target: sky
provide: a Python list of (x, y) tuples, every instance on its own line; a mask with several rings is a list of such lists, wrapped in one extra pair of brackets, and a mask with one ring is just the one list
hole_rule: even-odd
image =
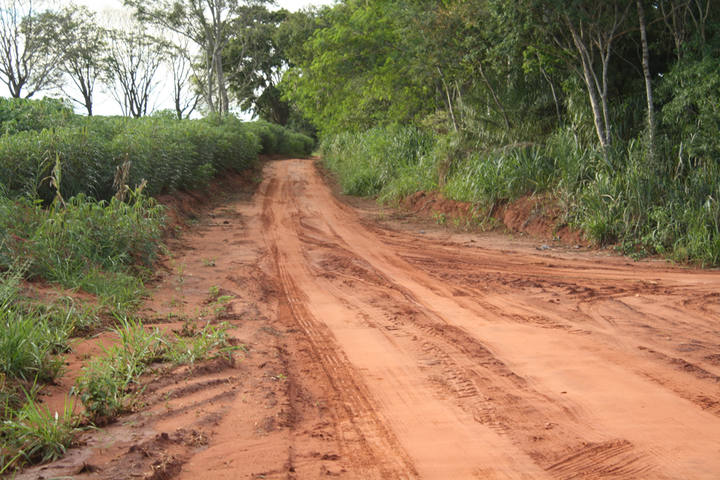
[[(118, 115), (122, 114), (120, 107), (111, 95), (107, 92), (103, 92), (103, 86), (97, 85), (94, 97), (93, 113), (97, 115)], [(74, 0), (72, 3), (84, 5), (99, 12), (107, 12), (111, 18), (117, 15), (112, 15), (112, 11), (124, 10), (128, 10), (123, 4), (122, 0)], [(275, 0), (278, 7), (294, 11), (311, 6), (331, 5), (335, 0)], [(155, 96), (154, 109), (172, 108), (171, 93), (168, 88), (163, 88), (162, 83), (162, 76), (167, 74), (167, 71), (162, 70), (157, 73), (161, 84), (155, 89), (159, 92), (165, 92), (165, 95), (159, 94)], [(85, 109), (76, 104), (76, 109), (77, 113), (85, 113)], [(71, 3), (64, 0), (60, 0), (57, 4)]]

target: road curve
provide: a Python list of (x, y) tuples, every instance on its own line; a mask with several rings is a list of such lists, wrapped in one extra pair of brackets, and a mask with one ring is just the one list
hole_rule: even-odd
[(672, 268), (659, 262), (628, 263), (625, 259), (589, 253), (559, 253), (493, 245), (491, 236), (465, 244), (381, 227), (337, 199), (309, 160), (269, 161), (255, 200), (261, 220), (256, 226), (272, 259), (278, 281), (289, 308), (286, 313), (306, 337), (342, 408), (340, 433), (354, 448), (345, 453), (357, 456), (348, 477), (364, 478), (487, 479), (560, 479), (589, 478), (720, 479), (720, 276), (717, 272)]

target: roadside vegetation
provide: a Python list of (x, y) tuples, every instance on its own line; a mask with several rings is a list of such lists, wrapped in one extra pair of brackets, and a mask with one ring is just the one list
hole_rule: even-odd
[(337, 172), (346, 193), (378, 196), (381, 201), (394, 201), (418, 190), (436, 190), (451, 199), (473, 202), (483, 211), (526, 195), (549, 195), (565, 214), (564, 222), (580, 230), (596, 245), (612, 244), (631, 255), (661, 254), (675, 260), (711, 266), (720, 265), (720, 146), (717, 135), (720, 72), (720, 14), (709, 0), (566, 2), (527, 0), (513, 3), (505, 0), (449, 2), (395, 0), (390, 2), (345, 0), (312, 15), (312, 35), (290, 56), (294, 65), (280, 83), (285, 93), (319, 129), (326, 166)]
[[(310, 155), (318, 137), (325, 164), (338, 174), (344, 192), (396, 202), (418, 191), (435, 191), (486, 212), (526, 195), (543, 195), (564, 213), (563, 223), (581, 230), (590, 241), (639, 256), (654, 254), (707, 266), (720, 266), (720, 69), (720, 12), (710, 0), (563, 1), (549, 0), (340, 0), (330, 6), (295, 12), (274, 8), (266, 1), (124, 0), (128, 23), (114, 26), (87, 8), (21, 0), (0, 0), (0, 78), (10, 97), (0, 102), (0, 473), (61, 456), (80, 427), (103, 422), (132, 409), (143, 387), (140, 378), (166, 364), (189, 364), (233, 351), (225, 324), (204, 323), (177, 335), (145, 327), (135, 313), (157, 256), (161, 253), (166, 213), (156, 197), (209, 186), (216, 176), (251, 169), (262, 155)], [(117, 342), (86, 365), (64, 412), (51, 412), (38, 400), (42, 388), (63, 376), (62, 357), (79, 337), (110, 330)], [(93, 117), (96, 85), (113, 95), (123, 116)], [(173, 98), (171, 110), (152, 111), (161, 90)], [(86, 414), (78, 423), (70, 406), (79, 398)], [(230, 113), (240, 108), (259, 120), (244, 123)], [(33, 100), (44, 93), (62, 97)], [(50, 298), (33, 292), (52, 290)], [(88, 116), (75, 114), (73, 104)]]
[[(195, 120), (180, 120), (164, 114), (138, 119), (77, 116), (61, 100), (0, 100), (0, 105), (0, 214), (0, 421), (0, 473), (7, 473), (27, 464), (59, 458), (72, 443), (78, 428), (104, 422), (131, 409), (142, 388), (139, 376), (167, 365), (189, 364), (220, 355), (228, 355), (237, 348), (229, 343), (226, 324), (205, 323), (182, 335), (147, 328), (134, 313), (145, 295), (144, 283), (152, 273), (153, 263), (163, 248), (164, 208), (154, 199), (155, 195), (205, 188), (217, 174), (230, 171), (241, 172), (256, 166), (260, 154), (308, 155), (314, 144), (313, 139), (266, 122), (244, 123), (231, 116), (211, 116)], [(75, 340), (109, 329), (116, 343), (86, 365), (63, 412), (51, 412), (39, 399), (44, 385), (57, 381), (65, 372), (62, 355), (70, 351)], [(46, 298), (28, 294), (31, 285), (58, 292)], [(85, 414), (79, 418), (74, 403), (82, 402)]]

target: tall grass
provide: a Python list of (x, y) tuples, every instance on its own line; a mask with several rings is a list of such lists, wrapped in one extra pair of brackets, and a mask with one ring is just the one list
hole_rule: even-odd
[(80, 288), (105, 298), (112, 303), (125, 303), (137, 298), (137, 293), (142, 290), (142, 283), (133, 273), (135, 264), (150, 264), (159, 250), (163, 217), (162, 207), (136, 189), (125, 203), (113, 197), (109, 202), (92, 200), (81, 193), (64, 203), (56, 200), (48, 209), (26, 199), (12, 200), (0, 194), (0, 269), (9, 267), (19, 261), (26, 262), (26, 278), (40, 277), (68, 288)]
[(402, 195), (411, 191), (429, 187), (433, 179), (423, 173), (433, 169), (427, 164), (433, 162), (429, 155), (434, 143), (432, 136), (415, 127), (390, 127), (372, 129), (359, 134), (344, 133), (325, 139), (320, 146), (325, 164), (339, 176), (339, 180), (344, 193), (356, 195), (372, 195), (385, 194), (388, 198)]
[(548, 190), (554, 183), (556, 169), (554, 159), (548, 157), (543, 149), (537, 146), (520, 146), (483, 153), (473, 153), (458, 161), (449, 175), (443, 191), (447, 197), (456, 200), (475, 203), (490, 210), (497, 202), (512, 200), (524, 195)]
[(117, 169), (123, 165), (128, 166), (127, 184), (134, 188), (145, 180), (149, 196), (181, 189), (204, 187), (215, 174), (227, 170), (242, 171), (252, 166), (260, 153), (304, 156), (310, 153), (314, 145), (313, 139), (278, 126), (261, 122), (245, 123), (232, 116), (187, 120), (176, 120), (160, 116), (137, 119), (114, 117), (83, 117), (73, 115), (54, 103), (16, 101), (20, 112), (29, 109), (28, 115), (36, 120), (17, 125), (23, 116), (15, 115), (3, 122), (3, 113), (11, 112), (15, 101), (0, 102), (0, 130), (4, 125), (6, 134), (0, 136), (0, 182), (11, 197), (24, 196), (41, 199), (47, 206), (55, 196), (55, 190), (48, 181), (57, 160), (64, 166), (60, 189), (67, 199), (82, 193), (96, 199), (109, 200), (115, 193), (113, 182)]
[(562, 128), (549, 135), (543, 144), (512, 144), (502, 147), (479, 145), (475, 142), (463, 142), (452, 134), (437, 135), (412, 127), (383, 127), (357, 133), (348, 132), (324, 138), (321, 147), (325, 165), (336, 173), (345, 193), (378, 197), (381, 202), (393, 201), (420, 190), (435, 190), (452, 199), (474, 203), (488, 211), (498, 203), (541, 192), (550, 192), (564, 208), (566, 221), (583, 231), (588, 240), (600, 245), (615, 244), (626, 253), (634, 255), (661, 254), (669, 258), (711, 266), (720, 265), (720, 165), (716, 160), (683, 152), (683, 147), (668, 147), (672, 142), (660, 143), (661, 147), (655, 158), (649, 156), (642, 142), (633, 140), (618, 144), (606, 156), (581, 138), (571, 128)]

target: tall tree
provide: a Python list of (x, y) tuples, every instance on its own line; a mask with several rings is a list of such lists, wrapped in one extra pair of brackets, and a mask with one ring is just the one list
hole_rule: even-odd
[(288, 122), (289, 106), (282, 99), (277, 86), (288, 64), (280, 42), (284, 37), (279, 35), (279, 27), (289, 16), (287, 10), (271, 11), (262, 5), (240, 7), (238, 15), (233, 21), (230, 38), (224, 52), (224, 62), (228, 68), (228, 84), (233, 94), (239, 101), (242, 109), (251, 111), (267, 120), (284, 125)]
[(226, 114), (229, 110), (229, 100), (225, 70), (222, 53), (228, 42), (230, 25), (240, 6), (244, 4), (248, 5), (269, 3), (269, 0), (129, 0), (124, 0), (125, 4), (133, 8), (138, 19), (145, 22), (153, 23), (183, 36), (197, 45), (201, 53), (203, 69), (203, 83), (202, 88), (205, 101), (211, 111)]
[(108, 55), (105, 60), (104, 73), (109, 85), (115, 87), (110, 90), (126, 116), (141, 117), (147, 114), (151, 96), (156, 86), (156, 74), (166, 55), (167, 46), (156, 38), (146, 34), (138, 29), (136, 30), (114, 30), (109, 33)]
[[(107, 41), (107, 30), (98, 26), (96, 14), (85, 7), (71, 7), (66, 9), (63, 18), (67, 21), (62, 29), (67, 49), (60, 68), (69, 79), (76, 92), (72, 93), (63, 85), (63, 91), (74, 101), (84, 106), (89, 116), (93, 115), (93, 97), (96, 83), (102, 73), (103, 67), (103, 61), (106, 55)], [(79, 92), (80, 98), (76, 97)]]
[(178, 119), (188, 118), (196, 108), (199, 102), (200, 96), (193, 91), (193, 81), (194, 76), (192, 64), (189, 54), (187, 40), (185, 42), (170, 48), (168, 62), (172, 76), (173, 92), (173, 102), (176, 114)]
[(579, 0), (568, 5), (565, 1), (554, 2), (542, 10), (552, 24), (556, 33), (555, 41), (574, 61), (573, 66), (579, 73), (585, 86), (592, 112), (596, 134), (606, 156), (612, 141), (612, 122), (609, 105), (609, 91), (611, 60), (616, 41), (627, 32), (627, 21), (632, 3), (625, 0), (611, 0), (600, 2), (592, 0)]
[(61, 44), (62, 35), (58, 35), (58, 26), (66, 23), (57, 12), (46, 10), (37, 10), (33, 0), (0, 0), (0, 78), (7, 85), (11, 98), (31, 97), (39, 91), (51, 87), (58, 81), (60, 74), (58, 67), (62, 62), (65, 54), (65, 46)]
[(655, 150), (655, 112), (653, 102), (653, 95), (650, 71), (650, 66), (649, 51), (647, 35), (647, 28), (642, 0), (636, 0), (638, 18), (641, 37), (642, 63), (646, 94), (647, 110), (647, 120), (649, 147), (650, 156), (654, 158)]

